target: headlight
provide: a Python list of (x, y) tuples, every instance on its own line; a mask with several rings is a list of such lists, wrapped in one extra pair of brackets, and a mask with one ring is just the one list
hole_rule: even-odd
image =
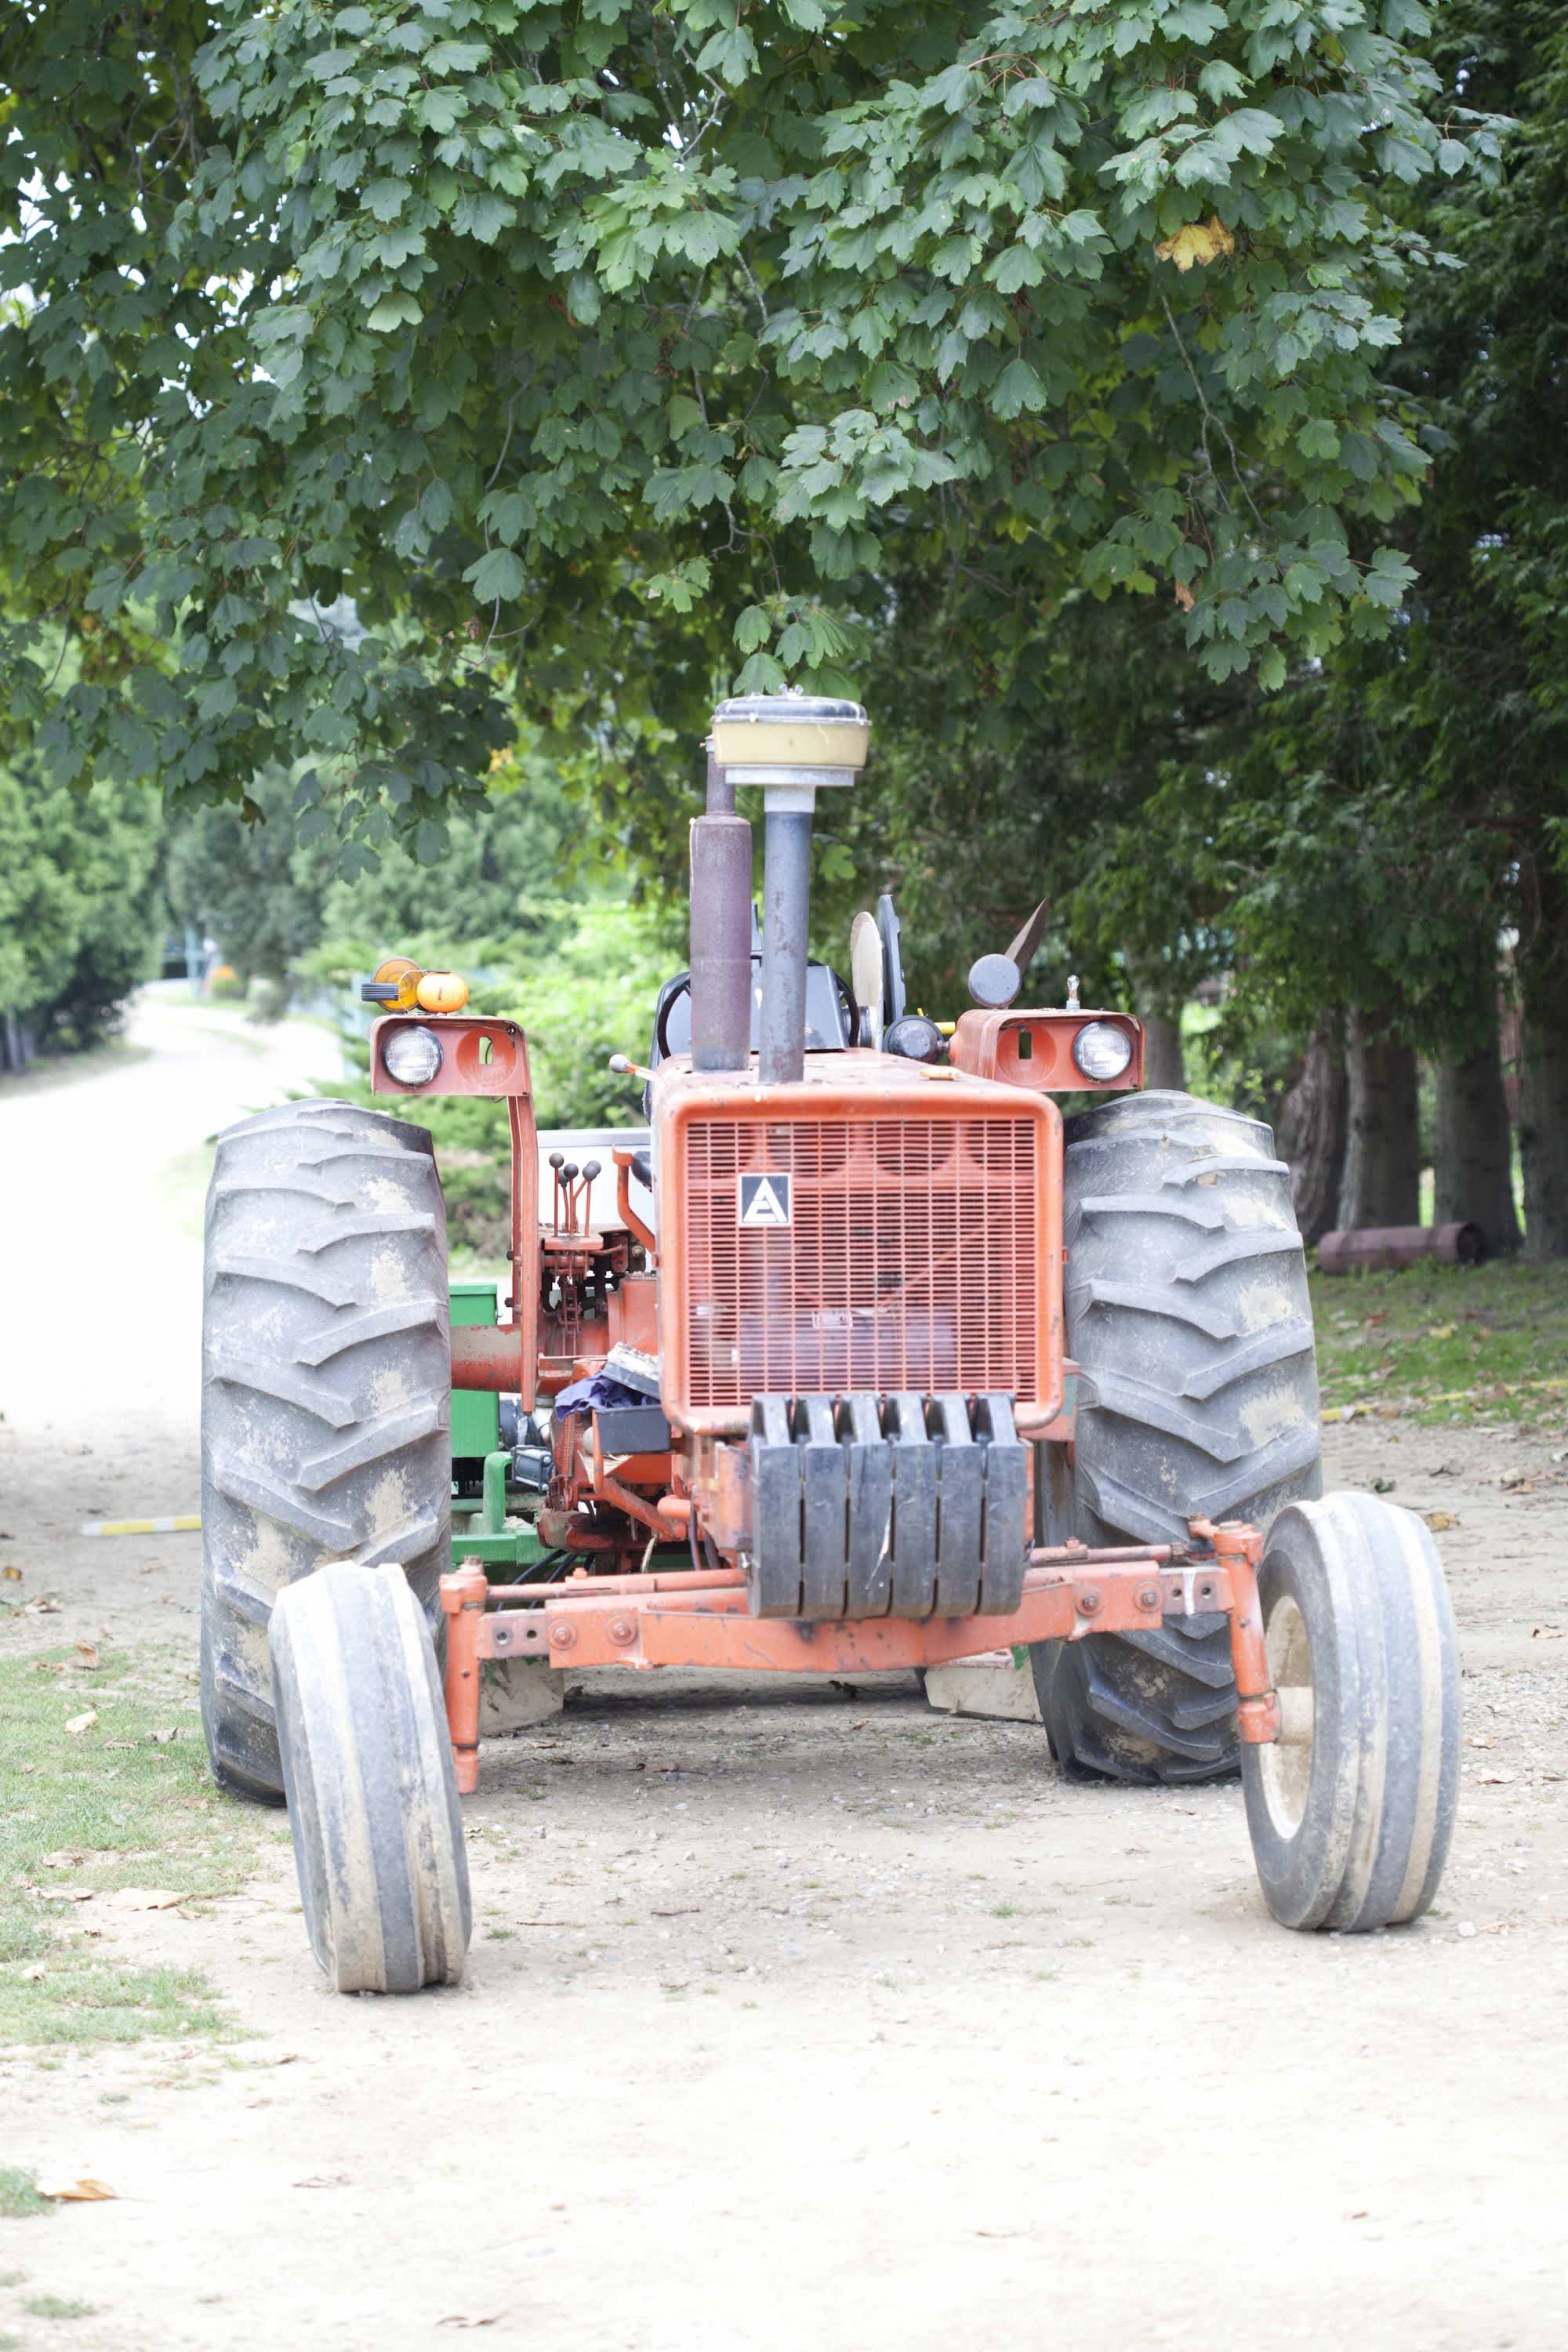
[(442, 1047), (434, 1033), (422, 1025), (394, 1030), (381, 1047), (384, 1068), (400, 1085), (414, 1087), (427, 1085), (442, 1067)]
[(1132, 1057), (1132, 1039), (1121, 1026), (1104, 1021), (1089, 1023), (1078, 1033), (1072, 1044), (1072, 1058), (1082, 1075), (1100, 1083), (1116, 1079), (1127, 1069)]
[(946, 1048), (942, 1034), (933, 1022), (921, 1014), (905, 1014), (888, 1027), (884, 1034), (882, 1046), (884, 1052), (928, 1064), (938, 1064), (945, 1058)]

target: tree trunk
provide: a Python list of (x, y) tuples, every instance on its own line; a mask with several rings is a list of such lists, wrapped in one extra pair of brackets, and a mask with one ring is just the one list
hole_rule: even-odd
[(1532, 866), (1527, 877), (1534, 900), (1533, 921), (1522, 928), (1516, 958), (1522, 1002), (1519, 1128), (1523, 1177), (1526, 1256), (1538, 1263), (1568, 1255), (1568, 877)]
[(1159, 1013), (1145, 1008), (1141, 1014), (1144, 1034), (1145, 1054), (1145, 1087), (1151, 1089), (1185, 1091), (1184, 1062), (1179, 1024)]
[(1352, 1013), (1347, 1025), (1348, 1137), (1338, 1208), (1338, 1223), (1342, 1229), (1415, 1224), (1419, 1222), (1420, 1166), (1417, 1072), (1415, 1050), (1388, 1034), (1387, 1013)]
[(1309, 1250), (1335, 1224), (1346, 1147), (1346, 1078), (1342, 1049), (1342, 1020), (1337, 1012), (1319, 1017), (1308, 1046), (1300, 1073), (1281, 1101), (1276, 1126), (1276, 1149), (1290, 1168), (1293, 1203), (1304, 1243)]
[[(1488, 1034), (1474, 1049), (1436, 1064), (1433, 1159), (1435, 1180), (1434, 1223), (1471, 1222), (1482, 1228), (1489, 1254), (1510, 1254), (1519, 1248), (1521, 1236), (1513, 1199), (1510, 1127), (1504, 1090), (1494, 994)], [(1495, 990), (1495, 977), (1489, 969), (1485, 976), (1487, 987)]]

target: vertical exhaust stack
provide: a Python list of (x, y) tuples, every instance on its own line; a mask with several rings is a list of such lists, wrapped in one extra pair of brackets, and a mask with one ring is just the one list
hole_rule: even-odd
[(733, 785), (710, 746), (708, 760), (706, 812), (690, 824), (689, 957), (692, 1063), (695, 1070), (715, 1072), (744, 1069), (749, 1064), (752, 992), (752, 828), (735, 811)]
[(780, 695), (742, 697), (722, 702), (713, 716), (712, 753), (733, 786), (761, 786), (764, 791), (765, 822), (763, 991), (758, 1076), (763, 1084), (797, 1082), (804, 1075), (812, 823), (817, 790), (852, 786), (868, 754), (869, 727), (865, 710), (854, 702), (806, 696), (795, 689)]

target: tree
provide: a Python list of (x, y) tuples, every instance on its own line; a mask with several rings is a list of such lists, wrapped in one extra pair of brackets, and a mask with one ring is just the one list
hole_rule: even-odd
[(76, 1049), (97, 1044), (111, 1027), (127, 995), (153, 968), (160, 912), (157, 893), (160, 828), (156, 796), (138, 785), (100, 783), (85, 793), (47, 783), (29, 761), (11, 772), (0, 769), (0, 1007), (35, 1045)]
[[(634, 785), (655, 782), (661, 731), (699, 723), (716, 684), (843, 683), (894, 542), (953, 577), (1005, 671), (1026, 655), (1036, 612), (1073, 590), (1173, 593), (1192, 658), (1218, 679), (1382, 631), (1410, 578), (1385, 532), (1426, 470), (1413, 404), (1384, 385), (1384, 357), (1427, 247), (1397, 212), (1400, 189), (1495, 151), (1493, 130), (1460, 105), (1436, 120), (1419, 0), (1129, 0), (1050, 10), (871, 0), (852, 16), (809, 0), (543, 5), (516, 0), (287, 0), (260, 15), (228, 0), (19, 0), (0, 32), (7, 138), (0, 147), (0, 269), (15, 290), (0, 339), (0, 434), (17, 468), (0, 499), (5, 658), (14, 725), (33, 730), (55, 776), (153, 774), (182, 793), (240, 798), (254, 775), (307, 754), (300, 839), (405, 829), (422, 858), (438, 856), (449, 807), (478, 790), (513, 710), (590, 724)], [(61, 625), (82, 645), (80, 675), (51, 684), (42, 637)], [(668, 803), (647, 789), (629, 807), (644, 839), (668, 837)]]
[(290, 820), (292, 792), (287, 773), (274, 770), (253, 779), (247, 799), (250, 814), (226, 804), (196, 810), (174, 831), (167, 859), (166, 893), (175, 919), (211, 934), (240, 980), (270, 982), (279, 1008), (285, 1003), (294, 966), (321, 939), (322, 905), (331, 861), (297, 844)]

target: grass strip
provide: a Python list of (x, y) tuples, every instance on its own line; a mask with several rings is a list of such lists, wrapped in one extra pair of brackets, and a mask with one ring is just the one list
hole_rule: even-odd
[(0, 2044), (132, 2042), (151, 2035), (226, 2034), (233, 2030), (205, 1978), (183, 1967), (122, 1964), (99, 1941), (129, 1919), (109, 1898), (125, 1888), (160, 1889), (196, 1903), (235, 1891), (251, 1868), (267, 1828), (265, 1817), (222, 1799), (211, 1785), (189, 1685), (112, 1656), (88, 1672), (69, 1650), (0, 1662)]
[(1502, 1260), (1476, 1266), (1422, 1265), (1384, 1272), (1310, 1278), (1324, 1411), (1397, 1409), (1401, 1416), (1427, 1423), (1515, 1423), (1555, 1428), (1568, 1417), (1568, 1261), (1539, 1265)]

